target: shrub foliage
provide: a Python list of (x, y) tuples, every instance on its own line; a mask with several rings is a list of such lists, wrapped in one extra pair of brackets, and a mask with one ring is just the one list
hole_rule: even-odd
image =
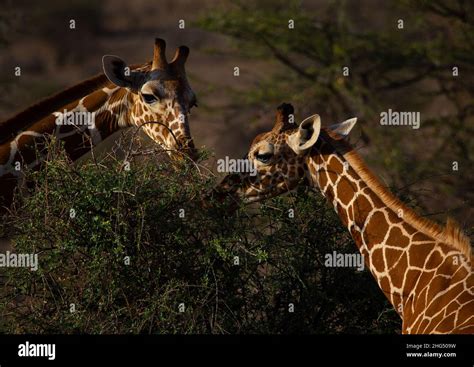
[[(400, 320), (367, 271), (359, 272), (351, 268), (331, 268), (324, 266), (324, 255), (333, 251), (352, 253), (358, 251), (336, 216), (320, 195), (307, 189), (254, 206), (241, 207), (231, 216), (228, 203), (203, 204), (203, 197), (215, 184), (216, 178), (200, 165), (160, 162), (154, 154), (130, 161), (130, 170), (125, 169), (124, 162), (110, 156), (102, 160), (73, 166), (59, 153), (47, 161), (43, 170), (29, 173), (30, 187), (18, 197), (13, 211), (2, 223), (2, 231), (12, 239), (16, 253), (38, 253), (40, 267), (36, 272), (22, 268), (4, 268), (0, 300), (1, 330), (10, 333), (381, 333), (399, 332)], [(294, 209), (294, 217), (289, 216), (289, 209)]]

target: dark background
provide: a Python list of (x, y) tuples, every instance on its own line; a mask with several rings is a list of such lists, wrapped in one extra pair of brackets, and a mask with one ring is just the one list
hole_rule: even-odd
[[(350, 138), (370, 167), (401, 199), (423, 215), (444, 222), (449, 214), (472, 238), (474, 221), (472, 214), (473, 185), (474, 133), (474, 51), (473, 2), (460, 0), (450, 1), (185, 1), (16, 1), (6, 0), (0, 9), (0, 121), (42, 98), (101, 72), (101, 56), (114, 53), (131, 63), (150, 61), (154, 37), (165, 38), (170, 59), (176, 47), (185, 43), (191, 50), (186, 69), (200, 106), (191, 115), (191, 130), (197, 146), (205, 146), (216, 154), (204, 163), (215, 168), (215, 159), (226, 156), (241, 158), (257, 133), (272, 128), (276, 106), (285, 101), (295, 104), (297, 121), (318, 112), (326, 125), (357, 116), (359, 121)], [(355, 247), (333, 211), (317, 196), (309, 195), (302, 187), (295, 196), (280, 197), (258, 207), (255, 213), (246, 208), (240, 217), (224, 218), (223, 213), (200, 208), (196, 198), (216, 183), (179, 170), (169, 174), (150, 159), (153, 175), (140, 176), (140, 170), (125, 174), (112, 165), (77, 167), (83, 178), (81, 185), (61, 171), (77, 169), (58, 159), (59, 171), (39, 174), (36, 193), (26, 197), (16, 216), (0, 224), (0, 234), (12, 234), (17, 252), (42, 252), (41, 272), (32, 274), (26, 269), (13, 269), (6, 274), (4, 292), (0, 292), (0, 329), (10, 332), (67, 333), (400, 333), (400, 321), (368, 272), (358, 273), (351, 269), (326, 269), (321, 260), (329, 251), (354, 252)], [(389, 110), (421, 112), (421, 128), (380, 126), (380, 112)], [(92, 218), (86, 215), (71, 223), (65, 215), (71, 207), (81, 207), (83, 213), (98, 213)], [(118, 199), (110, 190), (118, 181), (136, 194)], [(135, 241), (141, 246), (131, 267), (123, 268), (121, 258), (134, 250)], [(186, 204), (193, 218), (185, 223), (172, 213)], [(297, 224), (284, 214), (290, 204), (299, 215)], [(189, 305), (186, 315), (176, 312), (176, 305), (184, 299)], [(235, 254), (241, 256), (244, 265), (236, 270), (230, 261)], [(69, 314), (68, 302), (78, 303), (80, 312)], [(98, 148), (108, 151), (119, 133)], [(295, 302), (297, 312), (292, 315), (286, 311), (289, 302)], [(350, 77), (342, 77), (342, 67), (350, 67)], [(22, 68), (22, 77), (13, 76), (17, 65)], [(135, 221), (144, 219), (144, 234)], [(76, 30), (69, 29), (70, 18), (76, 21)], [(181, 18), (186, 22), (185, 30), (177, 27)], [(452, 67), (459, 67), (459, 76), (453, 77)], [(295, 29), (288, 29), (288, 19), (294, 20)], [(459, 171), (452, 171), (453, 161), (458, 162)], [(404, 21), (404, 29), (397, 29), (399, 19)], [(240, 67), (240, 76), (233, 76), (235, 67)], [(142, 141), (152, 144), (145, 135)]]

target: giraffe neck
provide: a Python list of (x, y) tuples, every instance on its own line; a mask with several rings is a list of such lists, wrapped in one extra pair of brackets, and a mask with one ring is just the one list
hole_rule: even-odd
[(35, 149), (50, 136), (64, 142), (66, 153), (74, 161), (120, 128), (128, 126), (130, 112), (129, 108), (133, 98), (127, 90), (118, 87), (112, 88), (105, 86), (83, 97), (64, 106), (33, 123), (15, 136), (0, 145), (0, 177), (8, 174), (19, 175), (17, 166), (27, 166), (32, 169), (42, 161), (35, 153)]
[[(383, 292), (387, 297), (403, 320), (403, 331), (407, 333), (448, 332), (455, 330), (459, 332), (472, 332), (474, 328), (474, 278), (471, 266), (471, 254), (465, 245), (453, 245), (454, 236), (448, 236), (448, 228), (444, 229), (420, 217), (390, 194), (368, 170), (357, 155), (347, 143), (335, 141), (324, 131), (321, 139), (307, 159), (310, 180), (333, 205), (343, 224), (350, 232), (369, 269)], [(458, 240), (463, 240), (458, 232)]]
[[(0, 206), (9, 205), (12, 199), (13, 191), (26, 168), (38, 169), (47, 153), (47, 142), (52, 136), (63, 142), (66, 153), (73, 161), (77, 159), (88, 152), (107, 137), (119, 129), (128, 126), (131, 112), (130, 108), (134, 97), (128, 90), (106, 83), (83, 96), (60, 107), (55, 106), (55, 110), (44, 115), (40, 119), (29, 124), (17, 134), (0, 142)], [(11, 129), (8, 123), (16, 122), (16, 117), (2, 126), (3, 130)]]
[[(55, 136), (57, 139), (65, 142), (65, 148), (66, 152), (71, 159), (75, 160), (89, 151), (115, 132), (121, 128), (129, 126), (130, 116), (131, 113), (130, 108), (133, 102), (133, 96), (130, 92), (123, 88), (115, 87), (112, 88), (104, 87), (75, 102), (61, 110), (53, 113), (54, 118), (48, 117), (48, 122), (45, 127), (48, 131), (46, 133)], [(41, 126), (41, 120), (30, 128), (34, 131), (36, 127)], [(68, 119), (74, 119), (72, 124), (67, 123)], [(64, 123), (58, 125), (58, 121), (62, 121)], [(42, 135), (46, 132), (41, 131)]]

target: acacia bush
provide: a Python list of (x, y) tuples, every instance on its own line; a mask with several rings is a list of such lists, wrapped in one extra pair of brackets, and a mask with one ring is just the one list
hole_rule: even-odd
[[(154, 154), (131, 160), (129, 170), (115, 156), (72, 166), (60, 149), (56, 149), (41, 171), (27, 173), (31, 184), (17, 198), (13, 211), (2, 222), (1, 231), (12, 239), (16, 253), (38, 253), (40, 266), (37, 272), (22, 268), (4, 268), (0, 299), (0, 328), (3, 333), (193, 333), (394, 333), (400, 331), (400, 320), (379, 289), (368, 271), (359, 272), (351, 268), (329, 268), (324, 266), (324, 255), (333, 251), (352, 253), (358, 251), (333, 211), (319, 195), (307, 189), (254, 206), (240, 207), (233, 215), (229, 215), (229, 203), (214, 203), (203, 205), (203, 196), (216, 184), (216, 178), (201, 165), (161, 162)], [(289, 208), (294, 209), (294, 218), (288, 215)]]

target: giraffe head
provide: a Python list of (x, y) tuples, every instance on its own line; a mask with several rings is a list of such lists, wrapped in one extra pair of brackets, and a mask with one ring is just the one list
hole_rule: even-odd
[(196, 152), (190, 133), (188, 121), (188, 116), (192, 107), (197, 106), (196, 97), (187, 80), (185, 70), (185, 63), (189, 53), (188, 47), (182, 46), (178, 47), (172, 61), (168, 64), (165, 54), (166, 42), (161, 39), (155, 39), (153, 62), (145, 67), (132, 70), (122, 59), (116, 56), (108, 55), (103, 56), (103, 70), (109, 80), (118, 87), (126, 88), (130, 92), (129, 103), (129, 112), (127, 124), (141, 127), (148, 136), (163, 147), (171, 155), (172, 151), (178, 151), (188, 154), (191, 158), (195, 158)]
[[(291, 104), (282, 104), (277, 111), (275, 124), (271, 131), (260, 134), (254, 139), (248, 152), (247, 157), (252, 163), (256, 170), (256, 174), (243, 172), (231, 174), (225, 177), (216, 190), (219, 195), (230, 195), (241, 199), (247, 202), (255, 202), (293, 190), (300, 182), (305, 182), (308, 174), (307, 158), (314, 149), (317, 154), (323, 154), (318, 149), (316, 144), (321, 132), (321, 121), (319, 115), (313, 115), (307, 118), (298, 125), (292, 122), (294, 109)], [(355, 124), (356, 119), (351, 119), (339, 124), (323, 129), (335, 139), (340, 139), (347, 135)]]

